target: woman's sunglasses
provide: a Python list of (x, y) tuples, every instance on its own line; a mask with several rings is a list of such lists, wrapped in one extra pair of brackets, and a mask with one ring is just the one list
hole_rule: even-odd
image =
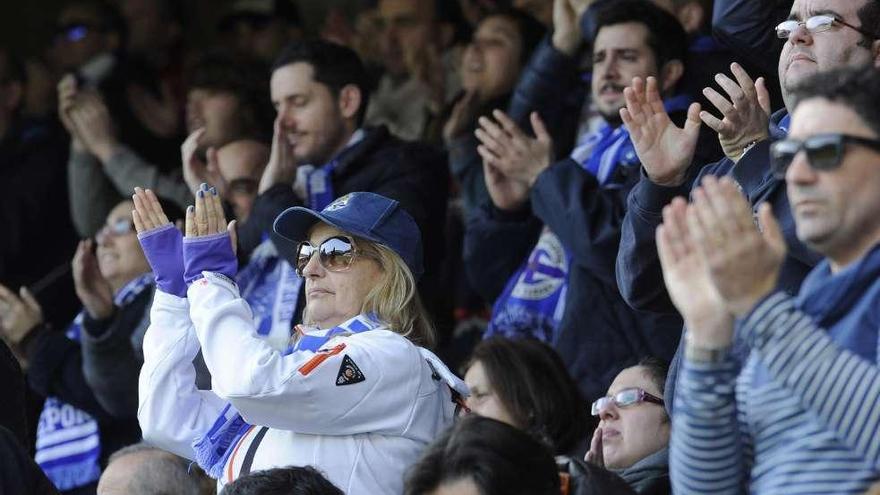
[(640, 388), (627, 388), (611, 396), (600, 398), (592, 403), (591, 414), (597, 416), (609, 405), (613, 402), (617, 407), (621, 408), (631, 406), (641, 402), (649, 402), (661, 405), (665, 405), (663, 399), (653, 395)]
[(803, 150), (806, 154), (809, 165), (816, 171), (829, 171), (839, 167), (845, 153), (847, 144), (856, 144), (880, 151), (880, 140), (843, 134), (820, 134), (808, 138), (802, 141), (793, 139), (786, 139), (775, 142), (771, 147), (770, 155), (772, 172), (778, 179), (784, 179), (788, 168), (797, 154)]
[(346, 236), (334, 236), (323, 241), (317, 247), (307, 242), (302, 242), (298, 245), (296, 255), (296, 273), (303, 278), (303, 271), (314, 254), (318, 252), (318, 261), (324, 269), (333, 272), (339, 272), (348, 270), (358, 255), (363, 255), (362, 251), (357, 248), (354, 239)]

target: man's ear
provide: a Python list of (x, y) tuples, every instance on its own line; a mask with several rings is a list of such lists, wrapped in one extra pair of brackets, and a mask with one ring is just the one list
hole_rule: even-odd
[(683, 5), (677, 10), (676, 15), (679, 21), (687, 33), (690, 34), (696, 33), (700, 31), (706, 19), (707, 14), (700, 2), (692, 1)]
[(659, 78), (661, 85), (660, 91), (661, 95), (665, 95), (669, 92), (673, 90), (681, 79), (684, 73), (684, 64), (679, 60), (675, 59), (668, 62), (663, 66), (659, 74)]
[(340, 112), (345, 119), (353, 119), (357, 114), (360, 109), (362, 102), (362, 94), (360, 89), (354, 84), (349, 84), (340, 89), (338, 103)]

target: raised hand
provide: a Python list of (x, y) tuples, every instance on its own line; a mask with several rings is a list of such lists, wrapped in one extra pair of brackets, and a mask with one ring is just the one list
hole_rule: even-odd
[(542, 121), (535, 111), (529, 116), (537, 137), (533, 138), (528, 136), (502, 111), (496, 109), (493, 113), (497, 123), (486, 117), (481, 117), (478, 122), (480, 127), (474, 133), (481, 143), (477, 149), (484, 162), (492, 166), (511, 179), (532, 185), (540, 173), (551, 164), (553, 152), (553, 141)]
[(727, 94), (727, 99), (713, 88), (705, 88), (702, 93), (722, 113), (722, 120), (705, 111), (699, 114), (703, 122), (718, 133), (719, 140), (726, 156), (735, 162), (739, 160), (748, 144), (768, 139), (769, 135), (768, 127), (771, 110), (769, 93), (763, 76), (755, 82), (739, 64), (733, 63), (730, 68), (737, 81), (732, 80), (724, 74), (716, 74), (715, 80)]
[(733, 180), (728, 177), (719, 180), (713, 177), (706, 177), (701, 186), (693, 192), (694, 201), (688, 212), (688, 225), (693, 234), (694, 243), (704, 258), (713, 285), (722, 299), (727, 311), (738, 317), (744, 316), (764, 297), (774, 290), (787, 249), (783, 235), (768, 203), (762, 204), (759, 213), (762, 231), (754, 223), (751, 206), (741, 194)]
[(196, 195), (201, 184), (209, 181), (215, 179), (219, 172), (213, 173), (208, 169), (208, 164), (198, 156), (197, 151), (201, 145), (201, 139), (205, 132), (205, 128), (201, 127), (192, 132), (186, 139), (181, 146), (181, 154), (183, 178), (193, 195)]
[(443, 127), (442, 135), (445, 143), (448, 144), (465, 132), (476, 117), (477, 110), (479, 105), (479, 95), (477, 90), (467, 90), (463, 96), (456, 102), (449, 117)]
[(102, 97), (94, 91), (89, 90), (79, 94), (74, 105), (67, 112), (70, 120), (75, 128), (76, 134), (87, 150), (104, 163), (107, 163), (118, 145), (118, 141), (115, 134), (114, 125), (108, 109)]
[(733, 320), (726, 308), (723, 299), (714, 286), (706, 263), (694, 240), (687, 221), (689, 208), (684, 198), (678, 197), (663, 209), (663, 224), (659, 226), (656, 233), (658, 253), (663, 272), (664, 281), (671, 299), (681, 314), (689, 330), (689, 339), (700, 347), (711, 348), (720, 348), (729, 345), (732, 338)]
[(154, 192), (148, 189), (135, 188), (135, 193), (132, 197), (135, 208), (132, 212), (133, 221), (144, 253), (153, 271), (158, 289), (166, 293), (186, 298), (186, 285), (184, 281), (184, 269), (182, 247), (182, 233), (169, 220), (165, 214)]
[(583, 39), (580, 28), (580, 17), (586, 9), (592, 2), (592, 0), (554, 0), (553, 11), (553, 31), (552, 42), (554, 47), (561, 52), (573, 57), (583, 42)]
[(601, 427), (597, 427), (595, 430), (590, 443), (590, 449), (586, 454), (584, 460), (587, 462), (605, 469), (602, 436), (603, 432)]
[(86, 311), (92, 318), (97, 320), (109, 318), (114, 313), (113, 291), (109, 283), (101, 273), (98, 264), (94, 251), (94, 242), (89, 239), (80, 241), (72, 261), (72, 271), (76, 294), (82, 303)]
[(291, 185), (296, 177), (296, 171), (297, 165), (287, 140), (281, 127), (281, 115), (277, 115), (274, 124), (274, 134), (268, 163), (264, 171), (259, 184), (258, 194), (262, 194), (276, 184), (282, 184)]
[(183, 247), (184, 267), (184, 279), (188, 285), (200, 278), (205, 271), (219, 273), (233, 280), (238, 269), (235, 253), (237, 243), (235, 219), (227, 224), (220, 198), (215, 188), (202, 184), (196, 195), (195, 207), (190, 206), (186, 213), (185, 230), (186, 234)]
[(85, 145), (80, 138), (77, 132), (77, 129), (69, 115), (76, 102), (78, 91), (76, 77), (72, 74), (66, 74), (59, 82), (57, 86), (58, 98), (58, 116), (65, 129), (71, 135), (71, 143), (74, 149), (78, 151), (86, 151)]
[(688, 169), (695, 153), (701, 123), (700, 118), (700, 104), (694, 103), (689, 107), (686, 121), (683, 128), (677, 127), (670, 119), (663, 105), (656, 78), (648, 77), (647, 84), (640, 78), (633, 78), (632, 86), (623, 90), (627, 107), (620, 109), (620, 115), (629, 132), (633, 143), (640, 160), (651, 181), (661, 186), (676, 186), (682, 184), (686, 178)]
[(529, 197), (530, 188), (528, 184), (522, 181), (512, 179), (504, 174), (495, 167), (484, 160), (483, 164), (484, 178), (490, 198), (495, 206), (500, 210), (509, 211), (515, 211), (523, 208)]
[(4, 338), (14, 345), (18, 345), (35, 327), (44, 321), (42, 310), (40, 305), (26, 287), (22, 287), (19, 292), (19, 296), (0, 283), (0, 329)]

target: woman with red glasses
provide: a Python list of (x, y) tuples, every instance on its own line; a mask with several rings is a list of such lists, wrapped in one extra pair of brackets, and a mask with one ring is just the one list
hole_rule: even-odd
[(608, 390), (608, 395), (597, 400), (592, 405), (592, 414), (600, 418), (599, 427), (595, 430), (586, 461), (606, 467), (617, 473), (640, 494), (670, 494), (671, 490), (668, 472), (668, 448), (671, 424), (662, 399), (668, 364), (656, 358), (646, 358), (634, 366), (625, 369), (618, 374)]
[[(274, 229), (296, 253), (290, 261), (305, 280), (306, 305), (302, 324), (295, 327), (288, 350), (280, 353), (256, 334), (252, 313), (235, 286), (234, 224), (227, 226), (216, 190), (203, 185), (197, 195), (195, 208), (188, 211), (185, 239), (167, 222), (151, 196), (139, 190), (135, 193), (135, 221), (143, 248), (157, 276), (157, 292), (151, 311), (151, 325), (144, 340), (145, 363), (141, 373), (139, 420), (147, 441), (197, 462), (222, 485), (254, 471), (275, 467), (312, 465), (322, 471), (331, 482), (350, 495), (402, 492), (404, 471), (454, 418), (456, 403), (452, 400), (467, 389), (434, 355), (422, 347), (433, 342), (433, 330), (419, 300), (415, 284), (422, 271), (421, 235), (412, 217), (397, 202), (373, 193), (358, 192), (343, 196), (319, 212), (300, 207), (288, 209), (276, 219)], [(200, 349), (212, 377), (212, 390), (197, 390), (192, 362)]]

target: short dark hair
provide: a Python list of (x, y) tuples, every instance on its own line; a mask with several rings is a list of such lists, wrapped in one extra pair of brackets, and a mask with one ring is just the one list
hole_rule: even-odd
[(290, 466), (257, 471), (246, 475), (225, 486), (219, 495), (344, 495), (344, 492), (334, 485), (323, 476), (321, 472), (310, 466), (300, 467)]
[(268, 65), (255, 58), (214, 49), (205, 53), (195, 60), (189, 70), (190, 77), (188, 85), (190, 89), (204, 89), (234, 93), (239, 103), (242, 134), (241, 138), (250, 138), (266, 143), (271, 142), (275, 112), (269, 94), (269, 70)]
[(794, 91), (795, 107), (806, 99), (821, 98), (844, 105), (856, 112), (859, 117), (880, 137), (880, 88), (880, 71), (872, 66), (855, 68), (843, 68), (830, 71), (820, 72), (812, 76), (796, 87)]
[(531, 55), (534, 50), (544, 37), (546, 33), (545, 27), (532, 15), (520, 9), (509, 7), (502, 7), (489, 11), (483, 18), (483, 20), (492, 17), (505, 17), (513, 21), (519, 31), (521, 37), (522, 51), (520, 61), (524, 64), (530, 59)]
[[(880, 36), (880, 31), (878, 31), (878, 27), (880, 27), (880, 0), (868, 0), (857, 12), (857, 17), (859, 18), (862, 29), (874, 34), (876, 36)], [(866, 35), (861, 42), (862, 46), (869, 48), (874, 39), (871, 39)]]
[(432, 444), (417, 463), (409, 469), (405, 482), (404, 495), (424, 495), (447, 483), (469, 479), (473, 481), (482, 495), (558, 495), (560, 491), (560, 479), (554, 459), (546, 447), (527, 434), (505, 423), (488, 418), (471, 415), (462, 419)]
[(642, 368), (643, 368), (647, 376), (657, 387), (661, 395), (664, 394), (666, 381), (669, 369), (669, 363), (666, 361), (656, 357), (644, 357), (635, 365)]
[(359, 127), (363, 122), (369, 100), (369, 80), (365, 67), (356, 53), (349, 48), (335, 43), (321, 40), (293, 41), (285, 47), (276, 59), (272, 68), (272, 72), (288, 65), (301, 62), (311, 65), (314, 71), (314, 80), (327, 86), (334, 96), (338, 96), (343, 88), (348, 85), (355, 85), (361, 92), (361, 105), (356, 116), (356, 123)]
[(591, 420), (586, 403), (558, 354), (548, 345), (533, 339), (512, 339), (495, 337), (479, 342), (472, 353), (469, 366), (477, 362), (481, 363), (493, 390), (511, 416), (514, 422), (538, 439), (544, 442), (557, 454), (568, 454), (588, 435), (591, 425)]
[(633, 22), (645, 25), (649, 33), (647, 43), (655, 55), (658, 70), (671, 60), (679, 60), (685, 65), (687, 58), (689, 44), (687, 35), (677, 18), (648, 0), (621, 0), (609, 3), (597, 12), (596, 17), (595, 31), (592, 37), (594, 41), (602, 27)]

